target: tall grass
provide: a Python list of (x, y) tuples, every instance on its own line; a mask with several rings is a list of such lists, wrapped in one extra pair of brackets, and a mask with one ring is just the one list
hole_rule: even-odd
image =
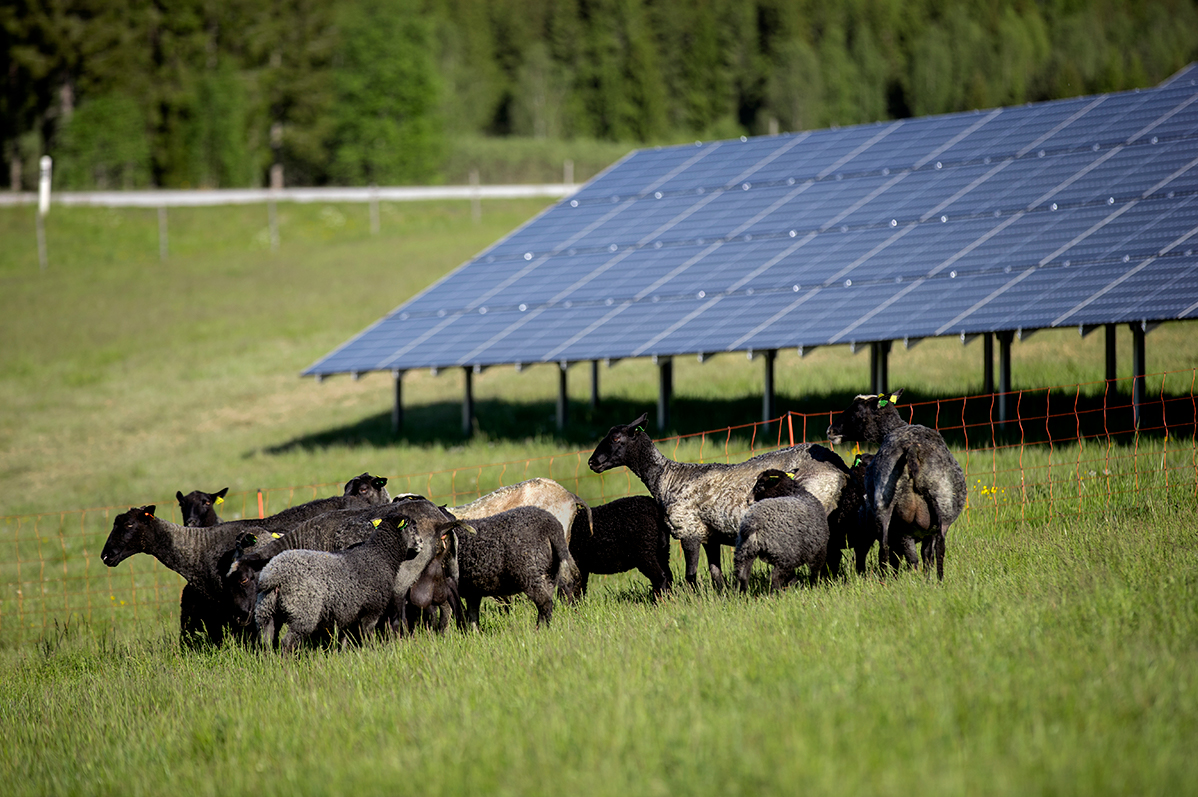
[(9, 793), (319, 793), (708, 794), (809, 793), (1192, 794), (1191, 751), (1198, 734), (1198, 527), (1192, 510), (1161, 505), (1078, 521), (1027, 524), (964, 520), (955, 525), (944, 584), (929, 583), (919, 574), (857, 579), (775, 595), (724, 595), (681, 591), (653, 607), (641, 578), (611, 577), (575, 608), (558, 608), (551, 628), (534, 632), (532, 607), (521, 601), (510, 616), (487, 610), (480, 635), (427, 636), (343, 651), (314, 651), (289, 659), (234, 647), (201, 653), (181, 653), (169, 632), (157, 638), (93, 637), (71, 627), (47, 634), (40, 645), (8, 653), (0, 693), (1, 771)]
[[(176, 642), (178, 579), (144, 556), (104, 569), (94, 555), (115, 511), (154, 501), (170, 514), (175, 490), (233, 488), (228, 514), (255, 513), (258, 487), (274, 508), (327, 493), (364, 468), (442, 496), (514, 482), (530, 457), (592, 499), (643, 489), (627, 472), (590, 476), (582, 459), (599, 434), (654, 404), (657, 376), (651, 364), (632, 360), (601, 372), (602, 405), (588, 408), (589, 379), (570, 372), (571, 426), (560, 435), (553, 426), (554, 368), (492, 369), (475, 379), (479, 433), (467, 441), (458, 431), (461, 374), (409, 373), (404, 384), (409, 423), (398, 440), (389, 433), (390, 381), (380, 376), (315, 384), (295, 377), (302, 368), (534, 213), (538, 202), (486, 203), (477, 225), (466, 202), (383, 206), (381, 235), (371, 236), (364, 206), (283, 206), (282, 248), (271, 255), (260, 206), (170, 212), (171, 258), (160, 263), (152, 212), (54, 208), (49, 220), (50, 269), (39, 273), (30, 209), (0, 209), (0, 537), (8, 548), (0, 617), (0, 784), (16, 794), (307, 794), (342, 793), (663, 794), (674, 793), (1193, 794), (1190, 760), (1198, 734), (1198, 473), (1192, 438), (1053, 443), (957, 449), (970, 477), (969, 509), (953, 527), (942, 585), (915, 574), (858, 577), (769, 596), (759, 571), (748, 596), (679, 590), (655, 607), (639, 575), (597, 577), (585, 602), (557, 609), (551, 628), (534, 632), (532, 606), (519, 601), (510, 616), (484, 608), (482, 634), (429, 636), (286, 658), (236, 647), (183, 653)], [(677, 361), (674, 430), (691, 434), (760, 418), (761, 364), (728, 354), (705, 363)], [(804, 358), (785, 351), (778, 360), (779, 408), (822, 414), (868, 384), (868, 359), (831, 346)], [(1014, 349), (1016, 387), (1085, 383), (1081, 397), (1102, 395), (1102, 340), (1066, 330), (1038, 334)], [(892, 355), (892, 380), (909, 388), (903, 403), (975, 393), (982, 383), (978, 348), (938, 339)], [(1170, 324), (1148, 336), (1150, 372), (1198, 367), (1192, 325)], [(685, 438), (665, 453), (683, 459), (742, 457), (747, 438)], [(16, 645), (16, 603), (45, 610)], [(47, 593), (45, 583), (81, 577), (84, 597)], [(1193, 390), (1166, 376), (1154, 390), (1174, 396)], [(1129, 373), (1129, 335), (1119, 334), (1120, 375)]]

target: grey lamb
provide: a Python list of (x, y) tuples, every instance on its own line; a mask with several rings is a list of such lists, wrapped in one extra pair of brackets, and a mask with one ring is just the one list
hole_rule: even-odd
[(263, 540), (248, 539), (248, 534), (238, 539), (236, 559), (225, 575), (225, 591), (240, 621), (248, 622), (252, 617), (258, 592), (258, 579), (261, 571), (269, 561), (284, 551), (300, 549), (333, 552), (343, 550), (366, 540), (374, 531), (373, 521), (388, 518), (406, 517), (413, 522), (415, 532), (421, 539), (421, 552), (416, 558), (403, 562), (397, 574), (395, 589), (397, 601), (409, 587), (432, 556), (436, 525), (453, 519), (446, 511), (419, 495), (398, 496), (388, 505), (329, 512), (303, 522), (287, 534)]
[(663, 509), (672, 535), (682, 541), (686, 562), (686, 579), (692, 586), (697, 583), (697, 540), (706, 551), (713, 586), (723, 589), (724, 580), (720, 564), (720, 545), (735, 545), (742, 517), (748, 508), (751, 489), (758, 475), (765, 469), (776, 468), (794, 472), (796, 480), (819, 500), (827, 514), (835, 510), (848, 470), (832, 451), (820, 445), (802, 444), (755, 456), (741, 463), (681, 463), (669, 459), (660, 453), (643, 427), (648, 414), (644, 414), (630, 424), (614, 426), (596, 448), (589, 460), (590, 468), (597, 474), (624, 464), (640, 478)]
[(865, 474), (865, 493), (868, 512), (876, 523), (880, 541), (879, 564), (884, 569), (890, 560), (890, 539), (900, 540), (907, 563), (914, 568), (920, 566), (915, 554), (915, 540), (921, 540), (920, 557), (929, 576), (931, 560), (935, 555), (937, 576), (943, 580), (943, 564), (948, 530), (965, 506), (966, 484), (963, 471), (937, 430), (903, 421), (895, 406), (902, 389), (888, 395), (859, 395), (828, 428), (829, 439), (835, 444), (847, 439), (880, 446)]
[(554, 586), (560, 587), (567, 596), (573, 595), (574, 577), (577, 568), (569, 551), (561, 524), (553, 515), (537, 507), (518, 507), (496, 515), (469, 521), (476, 533), (458, 534), (459, 591), (466, 610), (461, 626), (477, 629), (482, 597), (504, 597), (524, 592), (538, 609), (537, 626), (547, 625), (552, 618)]
[(343, 643), (352, 638), (362, 639), (370, 635), (385, 611), (392, 604), (395, 578), (401, 564), (419, 554), (421, 542), (411, 521), (404, 516), (381, 519), (376, 530), (365, 542), (343, 551), (329, 552), (298, 549), (281, 552), (265, 566), (259, 576), (259, 593), (254, 613), (262, 643), (277, 647), (279, 632), (285, 623), (288, 630), (282, 641), (282, 651), (289, 652), (318, 632), (340, 629)]
[(664, 513), (652, 497), (643, 495), (620, 498), (608, 503), (591, 507), (592, 528), (590, 534), (575, 534), (569, 543), (571, 553), (581, 573), (576, 592), (580, 597), (586, 593), (590, 573), (613, 574), (635, 569), (649, 579), (654, 600), (671, 587), (672, 579), (669, 562), (670, 552), (670, 536)]
[[(742, 592), (747, 591), (750, 572), (754, 561), (759, 557), (773, 566), (771, 586), (774, 590), (786, 589), (797, 577), (796, 570), (803, 565), (808, 565), (810, 581), (813, 585), (822, 577), (829, 544), (829, 524), (823, 505), (809, 492), (796, 484), (786, 496), (754, 500), (742, 518), (735, 549), (735, 571)], [(789, 474), (776, 469), (770, 469), (761, 473), (753, 491), (754, 496), (763, 495), (781, 480), (795, 484)]]

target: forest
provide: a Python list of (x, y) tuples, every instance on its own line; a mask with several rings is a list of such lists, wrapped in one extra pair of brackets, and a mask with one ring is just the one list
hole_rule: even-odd
[(446, 182), (454, 148), (464, 141), (619, 142), (629, 147), (802, 130), (1029, 102), (1154, 85), (1198, 57), (1198, 3), (1194, 0), (460, 0), (266, 0), (7, 0), (0, 9), (4, 86), (0, 99), (0, 142), (12, 190), (33, 188), (40, 154), (54, 156), (56, 185), (63, 188), (246, 187), (267, 185), (272, 165), (281, 164), (288, 185), (384, 185)]

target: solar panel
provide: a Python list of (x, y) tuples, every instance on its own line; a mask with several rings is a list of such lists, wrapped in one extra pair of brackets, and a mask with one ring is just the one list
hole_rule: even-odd
[(1153, 89), (828, 130), (638, 150), (304, 371), (311, 374), (712, 353), (1092, 324), (1198, 318), (1198, 69), (1190, 67)]

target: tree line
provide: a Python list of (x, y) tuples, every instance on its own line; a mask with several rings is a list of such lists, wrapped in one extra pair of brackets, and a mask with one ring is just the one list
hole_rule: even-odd
[(4, 86), (0, 101), (0, 141), (12, 186), (33, 187), (38, 155), (54, 155), (56, 184), (73, 188), (265, 186), (273, 164), (281, 164), (289, 185), (437, 182), (454, 138), (469, 136), (593, 139), (649, 144), (772, 133), (998, 106), (1154, 85), (1198, 55), (1198, 0), (487, 0), (267, 0), (255, 4), (221, 0), (8, 0), (0, 9)]

